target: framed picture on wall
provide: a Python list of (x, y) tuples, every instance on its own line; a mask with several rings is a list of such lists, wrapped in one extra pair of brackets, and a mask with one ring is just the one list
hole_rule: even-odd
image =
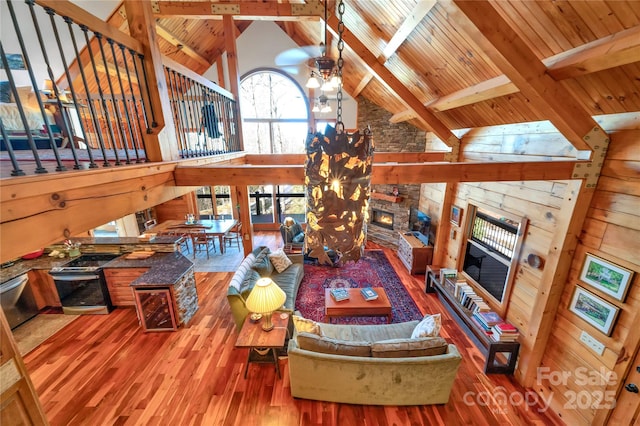
[(619, 266), (591, 254), (587, 253), (585, 259), (579, 279), (598, 290), (613, 297), (618, 300), (623, 301), (624, 299), (633, 275), (633, 271)]
[(463, 209), (457, 206), (453, 205), (452, 204), (451, 210), (451, 214), (450, 219), (451, 223), (459, 227), (461, 223), (462, 219)]
[(574, 294), (569, 306), (569, 310), (598, 330), (607, 335), (611, 334), (615, 320), (620, 309), (614, 305), (607, 302), (590, 292), (577, 285)]
[[(9, 66), (9, 69), (16, 70), (26, 70), (26, 66), (22, 54), (16, 53), (7, 53), (6, 56), (7, 62)], [(4, 69), (3, 61), (0, 61), (0, 69)]]

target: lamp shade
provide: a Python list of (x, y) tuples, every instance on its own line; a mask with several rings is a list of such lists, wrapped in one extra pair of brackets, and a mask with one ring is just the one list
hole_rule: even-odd
[(251, 312), (263, 314), (268, 314), (282, 307), (286, 299), (286, 295), (283, 290), (268, 277), (264, 277), (257, 280), (246, 301), (246, 307)]

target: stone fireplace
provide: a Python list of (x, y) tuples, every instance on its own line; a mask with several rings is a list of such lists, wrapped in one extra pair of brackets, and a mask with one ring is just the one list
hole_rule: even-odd
[(387, 211), (376, 209), (372, 209), (371, 224), (377, 226), (393, 230), (394, 220), (394, 213)]
[(367, 239), (380, 245), (394, 249), (397, 249), (400, 232), (406, 232), (410, 229), (411, 223), (411, 208), (417, 206), (419, 202), (419, 184), (416, 191), (411, 185), (397, 185), (400, 193), (398, 197), (387, 195), (392, 193), (394, 186), (390, 185), (376, 185), (372, 188), (376, 191), (371, 195), (369, 203), (369, 220), (367, 226)]

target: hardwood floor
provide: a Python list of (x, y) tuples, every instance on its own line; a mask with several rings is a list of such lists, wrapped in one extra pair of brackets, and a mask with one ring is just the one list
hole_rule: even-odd
[[(484, 358), (459, 328), (434, 294), (424, 294), (424, 275), (410, 276), (393, 251), (384, 250), (423, 313), (441, 312), (443, 316), (442, 336), (456, 344), (463, 358), (449, 403), (445, 405), (398, 407), (361, 406), (295, 399), (290, 396), (287, 359), (280, 359), (283, 378), (279, 380), (272, 366), (251, 364), (247, 379), (242, 378), (247, 350), (234, 348), (236, 333), (226, 298), (226, 289), (233, 272), (196, 274), (200, 308), (190, 324), (176, 332), (142, 333), (134, 309), (117, 309), (109, 315), (82, 316), (25, 357), (25, 362), (51, 425), (100, 425), (149, 424), (172, 425), (430, 425), (564, 424), (541, 404), (532, 407), (518, 403), (529, 394), (508, 376), (498, 375), (487, 376), (482, 373)], [(277, 246), (275, 233), (257, 233), (255, 243)], [(516, 402), (515, 406), (498, 402), (500, 393)], [(429, 385), (429, 377), (424, 377), (425, 387)]]

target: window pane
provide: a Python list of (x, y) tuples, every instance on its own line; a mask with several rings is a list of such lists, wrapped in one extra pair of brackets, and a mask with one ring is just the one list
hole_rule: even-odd
[(257, 154), (267, 154), (273, 152), (272, 148), (269, 122), (260, 123), (250, 122), (252, 123), (243, 122), (243, 133), (244, 149), (245, 151)]
[(209, 218), (213, 215), (213, 211), (212, 202), (211, 198), (197, 198), (198, 212), (199, 210), (200, 217), (208, 219)]
[(244, 118), (298, 118), (307, 119), (307, 106), (304, 95), (296, 84), (289, 78), (279, 73), (271, 71), (260, 71), (245, 78), (241, 83), (240, 97), (241, 113)]
[(308, 132), (308, 127), (307, 123), (273, 123), (273, 153), (305, 153), (305, 144)]

